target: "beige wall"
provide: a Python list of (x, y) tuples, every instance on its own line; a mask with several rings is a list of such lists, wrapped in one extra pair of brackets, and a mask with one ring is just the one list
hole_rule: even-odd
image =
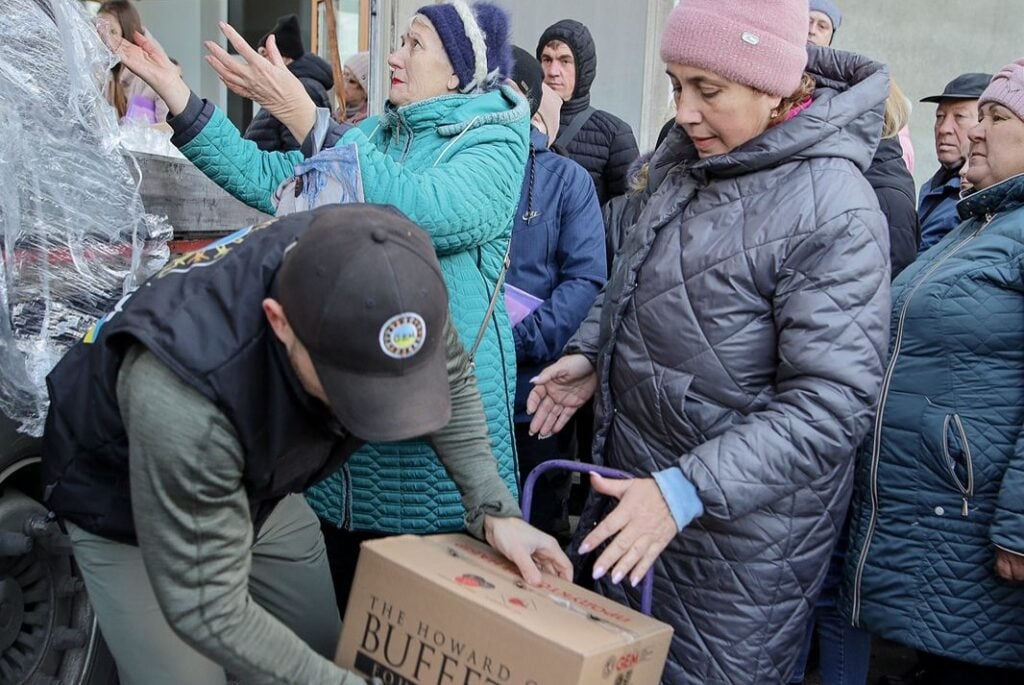
[(226, 88), (203, 59), (205, 52), (202, 41), (211, 40), (224, 46), (225, 42), (216, 22), (227, 19), (227, 0), (139, 0), (138, 7), (144, 25), (159, 41), (170, 56), (178, 60), (181, 65), (185, 80), (201, 96), (226, 109), (227, 93)]

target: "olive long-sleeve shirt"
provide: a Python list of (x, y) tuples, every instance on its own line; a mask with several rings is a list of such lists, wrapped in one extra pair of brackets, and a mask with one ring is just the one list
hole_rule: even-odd
[[(327, 661), (251, 598), (248, 587), (254, 535), (248, 497), (241, 480), (246, 457), (232, 425), (216, 405), (189, 386), (141, 345), (130, 349), (119, 373), (117, 394), (129, 440), (131, 493), (137, 537), (154, 593), (171, 627), (183, 640), (247, 683), (361, 685), (367, 681)], [(481, 538), (485, 513), (500, 517), (521, 515), (517, 504), (500, 478), (489, 445), (485, 417), (471, 367), (456, 334), (450, 326), (446, 332), (452, 416), (449, 424), (429, 438), (462, 494), (468, 531)]]

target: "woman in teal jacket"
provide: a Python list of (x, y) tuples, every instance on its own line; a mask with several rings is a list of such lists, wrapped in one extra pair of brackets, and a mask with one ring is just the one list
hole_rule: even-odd
[(999, 72), (979, 100), (979, 123), (968, 132), (971, 145), (967, 178), (977, 190), (957, 205), (963, 222), (904, 271), (892, 285), (891, 350), (873, 430), (859, 458), (843, 602), (855, 625), (920, 650), (930, 683), (945, 685), (1024, 683), (1024, 301), (1024, 59)]
[[(304, 143), (302, 151), (267, 154), (242, 137), (219, 109), (195, 96), (167, 65), (166, 54), (143, 38), (118, 50), (126, 64), (168, 98), (175, 143), (187, 157), (225, 190), (264, 212), (275, 212), (274, 191), (294, 174), (296, 165), (324, 149), (355, 146), (366, 201), (393, 205), (430, 233), (447, 283), (453, 317), (467, 350), (482, 336), (474, 356), (477, 380), (487, 414), (492, 447), (501, 475), (514, 495), (518, 494), (510, 412), (515, 375), (515, 349), (502, 297), (488, 310), (500, 279), (528, 151), (529, 111), (526, 101), (502, 84), (512, 65), (506, 13), (493, 5), (456, 2), (425, 6), (412, 18), (399, 49), (389, 57), (393, 78), (385, 113), (354, 126), (335, 123), (312, 105), (300, 84), (283, 68), (272, 40), (268, 40), (269, 61), (256, 54), (228, 25), (221, 28), (246, 61), (240, 63), (212, 43), (209, 61), (232, 90), (261, 102)], [(374, 533), (427, 533), (462, 529), (464, 513), (457, 490), (427, 442), (370, 445), (356, 454), (340, 473), (317, 485), (307, 496), (330, 534), (333, 528)], [(344, 581), (340, 583), (339, 601), (344, 602)]]

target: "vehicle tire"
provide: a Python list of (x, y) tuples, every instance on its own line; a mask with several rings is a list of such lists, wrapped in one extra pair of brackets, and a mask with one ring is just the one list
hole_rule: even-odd
[(113, 660), (103, 641), (82, 580), (73, 559), (69, 540), (41, 503), (39, 467), (39, 441), (17, 432), (13, 422), (0, 414), (0, 683), (16, 685), (115, 685), (118, 681)]

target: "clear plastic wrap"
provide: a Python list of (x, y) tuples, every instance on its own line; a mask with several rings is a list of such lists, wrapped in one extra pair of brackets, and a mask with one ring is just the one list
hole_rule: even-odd
[(120, 144), (130, 152), (141, 152), (163, 156), (184, 159), (184, 155), (171, 143), (171, 133), (163, 131), (156, 127), (149, 124), (135, 122), (128, 120), (120, 122)]
[(79, 340), (89, 326), (166, 259), (170, 229), (164, 221), (145, 214), (138, 191), (137, 172), (121, 150), (116, 115), (103, 96), (102, 85), (116, 59), (103, 44), (85, 11), (76, 0), (5, 0), (0, 17), (0, 288), (0, 411), (18, 422), (23, 432), (40, 436), (47, 409), (45, 377), (71, 344)]

